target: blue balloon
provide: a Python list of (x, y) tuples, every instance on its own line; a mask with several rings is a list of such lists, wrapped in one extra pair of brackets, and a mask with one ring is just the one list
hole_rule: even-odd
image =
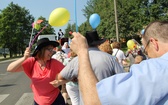
[(145, 29), (142, 29), (141, 32), (142, 35), (144, 35)]
[(100, 23), (100, 16), (96, 13), (95, 13), (91, 15), (89, 19), (89, 22), (92, 28), (94, 29), (98, 28), (97, 27)]

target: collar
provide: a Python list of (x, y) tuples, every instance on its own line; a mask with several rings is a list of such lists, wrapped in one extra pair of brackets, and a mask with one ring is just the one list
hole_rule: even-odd
[(97, 47), (89, 47), (88, 50), (90, 51), (91, 50), (95, 50), (100, 51)]
[(160, 57), (160, 58), (168, 60), (168, 52), (164, 54)]

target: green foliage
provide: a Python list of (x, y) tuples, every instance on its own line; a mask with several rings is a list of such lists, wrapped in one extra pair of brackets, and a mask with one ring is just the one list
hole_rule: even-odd
[(76, 24), (71, 24), (69, 22), (65, 31), (65, 35), (63, 35), (67, 38), (72, 36), (68, 33), (71, 31), (73, 32), (74, 31), (76, 26), (74, 25)]
[[(40, 35), (44, 35), (45, 33), (45, 35), (50, 34), (55, 34), (55, 32), (54, 28), (50, 25), (49, 26), (48, 22), (44, 17), (40, 16), (37, 20), (43, 20), (43, 22), (41, 22), (40, 27), (41, 25), (41, 30), (44, 26), (48, 25), (47, 26), (45, 29), (45, 30), (42, 31)], [(38, 32), (40, 30), (35, 30), (35, 32)]]
[(1, 11), (0, 18), (0, 31), (1, 29), (0, 36), (0, 42), (2, 47), (5, 48), (9, 48), (10, 53), (10, 57), (17, 54), (17, 52), (21, 51), (21, 53), (23, 53), (23, 49), (25, 49), (26, 43), (28, 40), (31, 30), (31, 23), (33, 22), (34, 18), (30, 15), (29, 11), (24, 8), (22, 8), (16, 4), (12, 4), (14, 3), (12, 1), (5, 9)]
[[(17, 4), (14, 4), (12, 1), (5, 9), (1, 10), (0, 15), (0, 35), (0, 47), (7, 48), (9, 48), (10, 53), (10, 57), (14, 56), (12, 55), (17, 55), (17, 53), (22, 54), (23, 54), (25, 49), (28, 45), (30, 38), (30, 37), (32, 30), (32, 24), (35, 20), (33, 16), (31, 15), (30, 14), (29, 10), (27, 10), (23, 7), (21, 7)], [(49, 24), (46, 29), (42, 31), (41, 35), (42, 34), (54, 34), (55, 31)], [(48, 24), (48, 21), (42, 16), (37, 19), (41, 19), (44, 21), (40, 24), (42, 28), (43, 27)], [(34, 30), (34, 34), (36, 34), (40, 31), (38, 30)]]
[[(119, 37), (122, 38), (127, 38), (125, 39), (131, 38), (140, 34), (140, 32), (146, 25), (155, 20), (167, 20), (168, 18), (168, 0), (154, 0), (154, 2), (150, 3), (149, 4), (148, 0), (116, 0), (116, 1), (118, 24)], [(101, 22), (97, 29), (96, 29), (101, 37), (110, 38), (116, 38), (116, 29), (115, 24), (116, 24), (115, 20), (114, 5), (114, 0), (88, 0), (87, 3), (87, 4), (83, 10), (84, 14), (84, 15), (87, 19), (88, 20), (79, 26), (79, 31), (82, 33), (84, 33), (89, 30), (92, 30), (88, 21), (90, 16), (94, 13), (98, 13), (99, 14), (101, 18)]]

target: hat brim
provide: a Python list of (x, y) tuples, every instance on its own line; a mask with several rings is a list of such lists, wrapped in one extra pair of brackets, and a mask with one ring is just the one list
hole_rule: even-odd
[(107, 40), (105, 39), (101, 39), (97, 41), (93, 41), (92, 43), (89, 43), (89, 46), (92, 46), (99, 45), (105, 42)]
[(59, 46), (59, 43), (55, 41), (51, 41), (43, 43), (36, 47), (32, 55), (34, 57), (37, 55), (38, 51), (44, 47), (49, 46), (47, 45), (51, 45), (55, 47)]

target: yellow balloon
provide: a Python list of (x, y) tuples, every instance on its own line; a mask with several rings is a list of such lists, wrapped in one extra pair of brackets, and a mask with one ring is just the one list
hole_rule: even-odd
[(69, 20), (70, 18), (70, 14), (68, 10), (64, 8), (56, 8), (56, 9), (52, 11), (49, 17), (49, 24), (52, 26), (56, 26), (57, 27), (65, 25)]
[(134, 41), (133, 40), (129, 40), (128, 39), (127, 44), (128, 49), (133, 49), (135, 45)]

